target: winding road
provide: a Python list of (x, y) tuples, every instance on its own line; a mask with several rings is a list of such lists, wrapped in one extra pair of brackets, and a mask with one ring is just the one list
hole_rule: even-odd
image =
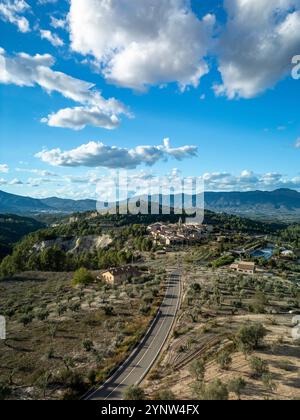
[(85, 398), (87, 400), (121, 400), (125, 390), (130, 386), (139, 384), (145, 377), (160, 354), (167, 339), (171, 331), (178, 308), (180, 300), (180, 280), (181, 282), (180, 273), (176, 272), (169, 275), (167, 282), (167, 287), (166, 294), (159, 313), (151, 328), (135, 352), (105, 384)]

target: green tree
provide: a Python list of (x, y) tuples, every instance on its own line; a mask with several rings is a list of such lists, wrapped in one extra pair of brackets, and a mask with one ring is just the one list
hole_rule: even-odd
[(0, 278), (12, 277), (18, 270), (17, 266), (16, 265), (12, 256), (8, 256), (4, 258), (0, 266)]
[(252, 325), (241, 327), (236, 336), (236, 341), (238, 346), (240, 350), (247, 354), (259, 348), (263, 340), (267, 334), (267, 331), (261, 323)]
[(229, 351), (223, 350), (225, 351), (220, 352), (218, 356), (217, 357), (217, 361), (219, 365), (222, 370), (229, 370), (229, 369), (232, 364), (232, 359), (231, 354)]
[(48, 248), (47, 248), (42, 251), (40, 255), (40, 269), (44, 271), (55, 271), (59, 272), (64, 270), (66, 263), (66, 254), (60, 249), (56, 246)]
[(262, 314), (265, 313), (265, 308), (269, 303), (269, 302), (264, 292), (260, 291), (257, 291), (254, 297), (253, 308), (254, 312), (258, 314)]

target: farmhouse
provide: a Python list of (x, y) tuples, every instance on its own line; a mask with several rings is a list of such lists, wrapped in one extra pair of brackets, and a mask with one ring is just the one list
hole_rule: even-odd
[(127, 267), (113, 268), (112, 268), (102, 273), (100, 277), (98, 278), (100, 279), (111, 285), (119, 285), (127, 281), (133, 277), (137, 277), (141, 274), (140, 273), (135, 267), (129, 266), (125, 266)]
[(254, 274), (256, 269), (256, 267), (255, 263), (251, 262), (248, 262), (242, 261), (231, 265), (230, 267), (231, 269), (241, 273), (248, 274)]

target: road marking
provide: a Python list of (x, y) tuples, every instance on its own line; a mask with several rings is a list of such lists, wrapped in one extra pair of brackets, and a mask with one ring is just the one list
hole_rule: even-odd
[[(168, 298), (167, 297), (168, 294), (171, 289), (174, 288), (174, 284), (171, 285), (171, 281), (175, 278), (180, 279), (180, 274), (178, 274), (172, 273), (174, 274), (170, 274), (170, 276), (168, 288), (165, 294), (165, 297), (161, 305), (161, 309), (162, 308)], [(161, 329), (165, 324), (167, 321), (167, 317), (166, 320), (162, 322), (162, 323), (157, 333), (153, 339), (152, 340), (147, 350), (143, 356), (139, 361), (138, 364), (142, 361), (148, 352), (151, 348), (151, 346), (155, 340)], [(146, 370), (146, 372), (150, 369), (162, 348), (166, 341), (166, 340), (170, 333), (171, 328), (172, 328), (173, 323), (172, 321), (166, 337), (154, 359)], [(92, 399), (92, 397), (96, 394), (100, 392), (104, 389), (105, 385), (107, 385), (113, 377), (110, 377), (106, 382), (106, 383), (96, 390), (90, 395), (88, 399)], [(105, 399), (108, 399), (111, 394), (123, 384), (126, 379), (130, 376), (132, 372), (132, 371), (137, 368), (135, 366), (128, 375)], [(171, 307), (172, 309), (172, 304), (171, 302), (170, 304), (166, 314), (164, 316), (168, 317), (169, 313)], [(177, 302), (176, 309), (174, 314), (174, 318), (175, 317), (179, 304), (179, 302)], [(118, 370), (119, 371), (123, 370), (122, 369), (122, 365)], [(129, 368), (125, 368), (124, 372), (127, 372), (125, 371)], [(127, 362), (124, 362), (123, 367), (124, 365)], [(178, 301), (178, 297), (176, 300)], [(172, 302), (172, 298), (171, 301)]]
[[(148, 348), (142, 357), (137, 363), (136, 365), (139, 365), (146, 356), (150, 350), (151, 349), (151, 345), (155, 340), (167, 320), (167, 318), (163, 321), (159, 329), (156, 334), (153, 338)], [(136, 366), (132, 368), (132, 369), (128, 374), (123, 380), (123, 381), (119, 383), (117, 387), (115, 387), (105, 399), (106, 400), (124, 383), (136, 368)], [(163, 303), (164, 303), (167, 298), (167, 296), (168, 292), (171, 287), (169, 285), (167, 292), (166, 291), (166, 296)], [(166, 314), (165, 315), (166, 317), (167, 315), (168, 317), (171, 306), (168, 309)], [(172, 288), (174, 287), (173, 285)], [(156, 354), (156, 356), (155, 359), (157, 356)]]
[[(118, 384), (105, 399), (106, 400), (123, 384), (137, 367), (143, 360), (151, 349), (151, 344), (153, 344), (153, 342), (159, 334), (161, 330), (165, 323), (165, 321), (163, 321), (157, 333), (153, 338), (153, 339), (148, 348), (144, 354), (141, 358), (132, 369), (128, 374), (123, 380), (123, 381)], [(169, 309), (168, 312), (166, 313), (166, 317), (169, 313)]]

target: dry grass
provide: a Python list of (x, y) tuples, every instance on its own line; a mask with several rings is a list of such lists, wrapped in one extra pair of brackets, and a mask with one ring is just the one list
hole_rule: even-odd
[[(151, 281), (144, 285), (125, 285), (118, 288), (111, 288), (105, 285), (95, 283), (84, 289), (74, 288), (71, 283), (72, 273), (26, 273), (8, 282), (0, 282), (0, 312), (7, 315), (7, 340), (0, 342), (0, 382), (8, 384), (12, 392), (10, 398), (17, 399), (44, 399), (44, 378), (48, 376), (45, 397), (50, 400), (64, 397), (62, 396), (84, 392), (85, 387), (91, 386), (87, 373), (94, 369), (98, 380), (102, 380), (115, 366), (123, 360), (145, 331), (161, 299), (161, 294), (153, 301), (152, 310), (146, 315), (140, 311), (144, 294), (148, 293), (152, 288), (160, 286)], [(34, 319), (25, 327), (22, 321), (26, 312)], [(92, 342), (92, 351), (87, 351), (83, 344), (87, 340)], [(40, 312), (47, 312), (47, 319), (39, 320)], [(114, 308), (112, 314), (107, 313), (106, 307)], [(79, 375), (74, 384), (72, 384), (75, 375)]]

